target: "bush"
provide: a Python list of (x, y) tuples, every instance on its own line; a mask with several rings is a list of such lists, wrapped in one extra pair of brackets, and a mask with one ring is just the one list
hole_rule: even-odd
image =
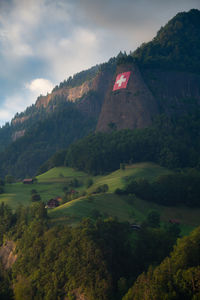
[(125, 193), (124, 190), (123, 190), (119, 188), (117, 188), (114, 193), (118, 195), (123, 195)]
[(31, 199), (32, 202), (40, 201), (41, 199), (40, 195), (38, 194), (32, 194)]
[(86, 183), (86, 187), (88, 188), (93, 185), (93, 179), (91, 178), (89, 178)]
[(15, 178), (11, 175), (7, 175), (5, 178), (5, 182), (11, 184), (9, 183), (14, 183), (15, 182)]
[(109, 188), (107, 184), (102, 185), (98, 186), (94, 192), (95, 193), (106, 193), (107, 192)]
[(31, 195), (36, 194), (37, 194), (37, 190), (36, 189), (32, 189), (31, 191)]

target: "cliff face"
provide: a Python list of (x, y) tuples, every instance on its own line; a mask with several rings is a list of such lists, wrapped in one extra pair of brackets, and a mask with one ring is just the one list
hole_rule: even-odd
[[(135, 64), (126, 64), (118, 66), (116, 73), (113, 77), (110, 83), (104, 102), (98, 122), (97, 127), (97, 131), (109, 131), (109, 124), (114, 123), (117, 129), (132, 128), (142, 128), (151, 125), (153, 116), (155, 116), (158, 112), (158, 107), (155, 99), (144, 81), (138, 68)], [(112, 91), (117, 75), (124, 72), (128, 72), (129, 71), (131, 72), (127, 87), (123, 89)]]
[[(174, 71), (166, 71), (151, 69), (139, 70), (136, 64), (122, 64), (118, 66), (116, 71), (107, 69), (98, 73), (95, 77), (74, 88), (61, 88), (46, 96), (40, 97), (36, 102), (35, 106), (38, 108), (43, 107), (48, 110), (48, 103), (57, 96), (60, 96), (67, 101), (76, 102), (77, 108), (88, 115), (98, 119), (96, 131), (109, 131), (111, 123), (118, 129), (130, 128), (130, 129), (147, 127), (150, 126), (155, 115), (159, 113), (164, 113), (171, 114), (175, 113), (179, 114), (186, 113), (200, 105), (200, 75)], [(115, 80), (118, 74), (129, 71), (131, 72), (128, 84), (126, 88), (113, 91)], [(28, 120), (30, 116), (27, 115), (20, 118), (15, 118), (12, 122), (13, 125), (19, 125)], [(19, 128), (11, 135), (14, 141), (25, 134), (25, 129), (21, 130)]]
[(46, 96), (41, 96), (36, 102), (36, 106), (37, 108), (42, 107), (40, 106), (47, 107), (49, 103), (49, 102), (55, 98), (55, 96), (62, 96), (66, 101), (70, 101), (74, 102), (76, 100), (81, 98), (85, 94), (92, 90), (95, 90), (95, 84), (96, 78), (93, 78), (93, 79), (86, 81), (81, 85), (76, 87), (70, 88), (61, 88), (58, 90)]
[(179, 114), (187, 113), (191, 110), (200, 105), (200, 75), (190, 73), (174, 71), (166, 71), (151, 69), (143, 71), (143, 76), (148, 86), (152, 92), (157, 101), (160, 111), (164, 113), (170, 114), (174, 113)]
[(109, 70), (105, 70), (107, 71), (100, 72), (94, 79), (93, 84), (93, 88), (89, 93), (85, 94), (81, 100), (77, 104), (78, 109), (79, 109), (83, 112), (94, 117), (98, 118), (102, 108), (107, 91), (109, 87), (109, 85), (112, 80), (113, 75), (113, 71)]
[(15, 131), (12, 135), (12, 141), (15, 141), (19, 138), (24, 136), (25, 132), (25, 130), (21, 130), (19, 131)]
[(2, 262), (3, 267), (6, 269), (7, 269), (11, 268), (15, 261), (16, 261), (17, 257), (16, 253), (15, 255), (14, 253), (16, 245), (15, 244), (13, 241), (6, 241), (3, 246), (0, 247), (0, 258)]

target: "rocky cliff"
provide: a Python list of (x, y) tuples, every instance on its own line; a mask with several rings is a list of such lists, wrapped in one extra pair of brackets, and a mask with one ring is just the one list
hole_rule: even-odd
[(50, 102), (51, 101), (56, 97), (54, 96), (62, 96), (66, 101), (70, 101), (74, 102), (75, 100), (79, 99), (89, 92), (89, 91), (94, 90), (95, 90), (96, 86), (95, 85), (96, 78), (93, 78), (93, 79), (85, 81), (82, 85), (76, 87), (70, 88), (61, 88), (56, 91), (52, 92), (53, 93), (46, 95), (48, 96), (42, 96), (37, 100), (35, 105), (39, 108), (40, 107), (42, 106), (46, 108)]
[[(159, 113), (165, 113), (169, 114), (178, 113), (187, 113), (198, 105), (200, 105), (200, 75), (184, 72), (153, 69), (148, 69), (140, 70), (136, 63), (130, 63), (128, 64), (119, 64), (116, 70), (111, 70), (107, 69), (98, 73), (95, 77), (78, 86), (71, 88), (61, 88), (46, 96), (40, 96), (35, 105), (38, 109), (42, 107), (48, 110), (48, 105), (54, 100), (56, 96), (61, 96), (62, 100), (75, 102), (78, 109), (90, 116), (98, 118), (97, 131), (109, 131), (111, 125), (118, 129), (130, 128), (130, 129), (147, 127), (151, 124), (154, 117)], [(117, 75), (127, 71), (131, 72), (130, 78), (126, 88), (113, 91), (113, 87)], [(14, 125), (24, 123), (30, 118), (27, 114), (26, 116), (15, 118), (12, 122)], [(11, 135), (14, 141), (25, 134), (25, 130), (18, 130)]]
[(161, 113), (174, 114), (174, 113), (179, 114), (187, 113), (196, 108), (200, 105), (200, 75), (192, 73), (187, 72), (173, 71), (167, 71), (155, 69), (147, 69), (142, 72), (143, 73), (143, 77), (148, 86), (157, 102), (157, 104)]
[(0, 247), (0, 257), (2, 264), (5, 269), (7, 269), (11, 268), (15, 261), (16, 261), (17, 257), (16, 253), (15, 255), (15, 250), (16, 246), (14, 242), (12, 241), (6, 241), (3, 246)]
[[(106, 94), (100, 115), (97, 126), (97, 131), (108, 131), (110, 124), (114, 124), (117, 129), (132, 128), (141, 128), (149, 126), (152, 122), (152, 118), (158, 113), (158, 106), (155, 99), (152, 94), (148, 87), (144, 81), (139, 69), (135, 64), (126, 64), (118, 66), (115, 74), (110, 82), (108, 90)], [(117, 75), (124, 72), (131, 72), (128, 84), (126, 88), (113, 91), (114, 83)]]

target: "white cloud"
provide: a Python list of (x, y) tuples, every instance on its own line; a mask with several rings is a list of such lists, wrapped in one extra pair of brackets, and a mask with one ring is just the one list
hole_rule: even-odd
[(40, 42), (38, 46), (38, 55), (42, 60), (46, 60), (49, 65), (50, 73), (54, 77), (56, 81), (60, 81), (75, 73), (91, 66), (99, 61), (101, 61), (99, 53), (99, 40), (94, 32), (90, 30), (83, 28), (74, 28), (73, 33), (68, 37), (52, 37), (46, 40)]
[(6, 109), (0, 109), (0, 126), (3, 125), (10, 120), (11, 120), (11, 119), (13, 116), (13, 112)]
[(33, 93), (34, 95), (39, 96), (40, 94), (45, 95), (50, 92), (51, 92), (54, 86), (54, 85), (50, 80), (42, 78), (38, 78), (31, 81), (31, 82), (26, 84), (25, 87)]
[(12, 119), (17, 112), (21, 112), (31, 105), (35, 102), (37, 97), (41, 94), (45, 95), (53, 89), (54, 85), (52, 82), (46, 79), (42, 78), (37, 78), (28, 83), (25, 84), (25, 88), (14, 94), (9, 97), (6, 98), (3, 104), (0, 108), (0, 125), (2, 125), (6, 122)]
[(31, 95), (29, 95), (15, 94), (5, 99), (4, 103), (3, 104), (0, 109), (0, 125), (2, 125), (6, 122), (11, 120), (17, 112), (19, 112), (23, 111), (26, 107), (31, 105), (33, 102)]

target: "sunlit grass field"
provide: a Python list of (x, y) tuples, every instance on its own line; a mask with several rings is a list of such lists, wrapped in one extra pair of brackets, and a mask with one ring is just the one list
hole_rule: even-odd
[[(168, 169), (159, 166), (155, 164), (146, 162), (126, 166), (124, 170), (120, 169), (107, 175), (101, 176), (92, 176), (83, 172), (77, 171), (71, 168), (63, 167), (54, 168), (41, 175), (37, 176), (37, 182), (29, 185), (21, 182), (10, 184), (6, 184), (5, 189), (5, 193), (0, 195), (0, 202), (5, 202), (14, 210), (20, 205), (31, 205), (31, 190), (34, 189), (39, 193), (44, 204), (50, 199), (58, 196), (63, 197), (64, 193), (63, 188), (75, 177), (82, 185), (75, 189), (80, 192), (85, 192), (85, 196), (71, 201), (60, 206), (54, 209), (49, 209), (48, 213), (53, 223), (65, 222), (74, 225), (86, 217), (92, 217), (94, 213), (98, 213), (105, 218), (110, 217), (114, 217), (121, 221), (128, 221), (132, 223), (140, 223), (144, 221), (149, 211), (155, 209), (160, 213), (162, 222), (169, 222), (170, 219), (179, 219), (182, 231), (185, 235), (193, 228), (200, 225), (200, 209), (194, 209), (186, 207), (169, 207), (158, 205), (154, 203), (144, 201), (133, 196), (120, 196), (113, 193), (118, 188), (123, 188), (126, 176), (131, 176), (136, 179), (143, 178), (153, 181), (158, 176), (171, 173)], [(92, 193), (99, 185), (107, 184), (109, 187), (108, 193), (104, 194), (92, 195)], [(92, 179), (93, 183), (91, 187), (87, 188), (87, 183), (88, 179)]]

